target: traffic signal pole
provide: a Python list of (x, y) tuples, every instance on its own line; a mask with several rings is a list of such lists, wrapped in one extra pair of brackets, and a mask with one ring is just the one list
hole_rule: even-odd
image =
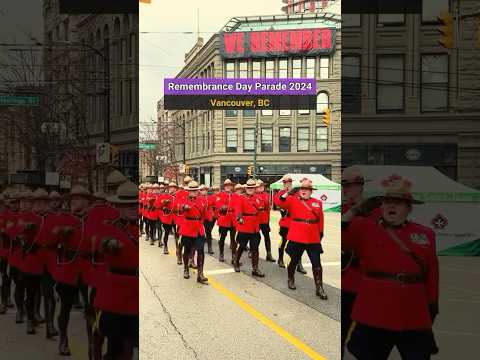
[(258, 109), (256, 112), (256, 118), (254, 136), (254, 144), (253, 163), (253, 178), (255, 179), (257, 175), (257, 146), (258, 140), (257, 142), (258, 136), (258, 132), (259, 116)]

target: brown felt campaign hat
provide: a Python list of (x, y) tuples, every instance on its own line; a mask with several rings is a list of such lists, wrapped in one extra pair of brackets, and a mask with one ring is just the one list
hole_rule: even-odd
[(412, 183), (407, 179), (402, 178), (397, 175), (392, 175), (382, 181), (382, 185), (385, 191), (382, 197), (384, 199), (395, 199), (404, 200), (411, 204), (424, 204), (424, 202), (414, 198), (412, 191)]
[(120, 185), (117, 190), (115, 195), (108, 197), (107, 201), (114, 204), (133, 204), (138, 203), (138, 189), (136, 184), (128, 180)]

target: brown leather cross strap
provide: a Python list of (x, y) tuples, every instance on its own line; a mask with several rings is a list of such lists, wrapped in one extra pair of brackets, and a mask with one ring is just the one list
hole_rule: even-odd
[(422, 261), (406, 243), (400, 239), (398, 235), (390, 228), (389, 227), (385, 227), (385, 229), (390, 238), (408, 255), (414, 260), (416, 264), (420, 267), (422, 275), (425, 274), (426, 271), (424, 263)]
[(412, 284), (423, 283), (425, 278), (420, 274), (395, 273), (389, 273), (377, 271), (367, 271), (367, 277), (375, 279), (384, 280), (391, 280), (396, 281), (402, 283)]
[(201, 217), (184, 217), (188, 220), (201, 220)]

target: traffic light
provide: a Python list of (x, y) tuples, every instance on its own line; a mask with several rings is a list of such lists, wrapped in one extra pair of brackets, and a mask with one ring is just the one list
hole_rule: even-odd
[(254, 169), (253, 165), (249, 165), (247, 169), (247, 173), (249, 176), (253, 176), (253, 167)]
[(442, 36), (438, 42), (441, 46), (448, 49), (452, 49), (454, 46), (454, 28), (453, 30), (454, 23), (454, 19), (452, 15), (445, 11), (438, 16), (438, 20), (439, 20), (441, 24), (438, 30)]
[(328, 108), (326, 108), (323, 113), (323, 123), (327, 126), (329, 126), (331, 121), (331, 110)]
[(121, 165), (120, 164), (119, 153), (119, 146), (117, 145), (110, 144), (110, 151), (111, 161), (112, 165), (117, 166)]

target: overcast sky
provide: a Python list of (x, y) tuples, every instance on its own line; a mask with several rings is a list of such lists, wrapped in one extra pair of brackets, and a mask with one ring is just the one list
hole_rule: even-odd
[[(152, 4), (140, 4), (140, 67), (139, 71), (140, 81), (140, 122), (148, 122), (152, 119), (156, 119), (156, 106), (163, 93), (163, 78), (175, 76), (181, 69), (184, 63), (184, 55), (192, 48), (196, 41), (196, 34), (183, 34), (180, 32), (191, 31), (197, 32), (197, 8), (199, 8), (200, 35), (206, 43), (213, 33), (219, 31), (233, 16), (270, 15), (282, 14), (281, 7), (285, 4), (280, 0), (243, 0), (239, 1), (209, 0), (170, 1), (162, 0), (152, 0)], [(147, 34), (141, 32), (152, 32)]]

